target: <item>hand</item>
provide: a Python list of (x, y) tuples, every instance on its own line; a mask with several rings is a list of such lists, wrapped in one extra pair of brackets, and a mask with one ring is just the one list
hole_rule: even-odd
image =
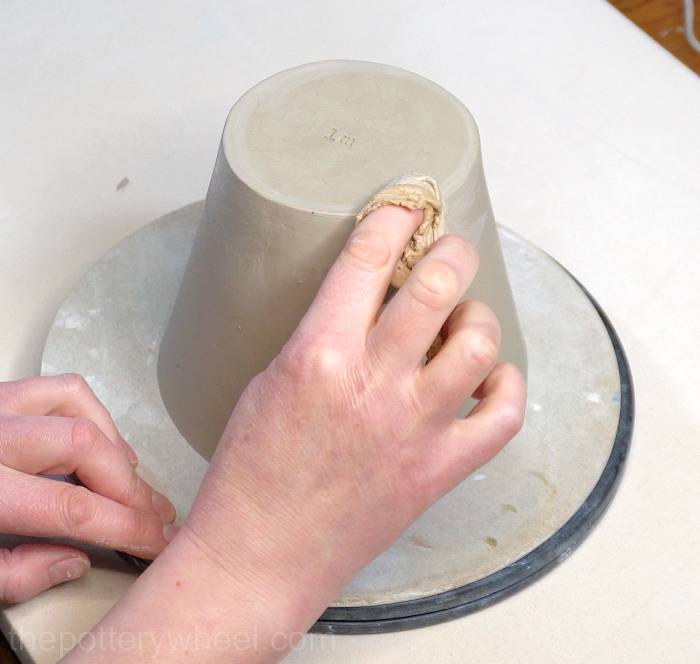
[[(420, 213), (386, 206), (370, 214), (353, 233), (295, 333), (272, 364), (251, 382), (236, 406), (187, 521), (168, 548), (93, 631), (93, 635), (120, 633), (144, 635), (136, 647), (140, 662), (273, 663), (282, 658), (358, 570), (387, 548), (422, 511), (497, 453), (521, 427), (525, 407), (525, 384), (516, 367), (495, 363), (501, 335), (497, 319), (485, 305), (472, 301), (458, 304), (475, 275), (479, 259), (475, 248), (458, 238), (444, 235), (417, 265), (406, 283), (379, 314), (396, 261), (421, 219)], [(66, 660), (72, 662), (133, 662), (134, 653), (103, 646), (76, 650)], [(424, 355), (440, 331), (445, 343), (431, 362), (424, 366)], [(470, 394), (480, 401), (464, 420), (456, 415)], [(196, 647), (176, 646), (172, 634), (186, 645), (199, 635)]]
[[(497, 319), (489, 308), (476, 300), (459, 303), (476, 273), (479, 261), (476, 248), (456, 236), (446, 236), (437, 241), (384, 309), (379, 313), (396, 262), (421, 219), (421, 213), (387, 207), (374, 212), (354, 231), (295, 333), (272, 364), (249, 385), (234, 411), (193, 510), (180, 536), (191, 539), (232, 576), (253, 561), (253, 577), (266, 587), (280, 586), (316, 609), (308, 617), (313, 621), (351, 576), (389, 546), (426, 508), (493, 456), (522, 426), (525, 403), (524, 379), (514, 365), (496, 364), (501, 332)], [(439, 332), (445, 342), (433, 360), (424, 365), (426, 351)], [(470, 394), (480, 401), (464, 420), (455, 418)]]
[[(108, 412), (79, 375), (27, 379), (0, 384), (0, 532), (15, 535), (64, 538), (129, 552), (152, 559), (165, 547), (167, 538), (173, 535), (175, 512), (171, 503), (137, 476), (135, 468), (137, 461), (135, 453), (119, 434)], [(0, 549), (0, 603), (22, 602), (51, 586), (85, 575), (89, 568), (89, 560), (84, 551), (68, 546), (41, 543), (20, 545), (13, 550)], [(74, 473), (84, 486), (76, 486), (36, 475), (60, 475)]]

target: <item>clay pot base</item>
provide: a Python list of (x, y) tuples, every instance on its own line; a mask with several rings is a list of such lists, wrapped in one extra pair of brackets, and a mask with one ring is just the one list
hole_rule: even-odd
[[(633, 417), (632, 386), (624, 352), (609, 321), (586, 290), (550, 256), (507, 229), (498, 230), (528, 352), (529, 366), (529, 397), (525, 427), (506, 449), (425, 513), (388, 551), (364, 568), (314, 626), (314, 631), (341, 633), (385, 632), (440, 622), (486, 606), (518, 590), (568, 556), (597, 521), (613, 494), (630, 442)], [(112, 413), (122, 433), (137, 450), (143, 477), (172, 498), (181, 517), (188, 513), (208, 463), (178, 432), (161, 399), (157, 375), (158, 345), (170, 314), (203, 210), (202, 201), (168, 214), (126, 239), (91, 268), (57, 313), (44, 350), (42, 374), (80, 371)]]

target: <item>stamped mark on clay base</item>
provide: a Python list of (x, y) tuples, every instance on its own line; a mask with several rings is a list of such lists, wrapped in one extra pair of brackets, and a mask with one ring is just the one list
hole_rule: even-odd
[(336, 128), (332, 127), (328, 134), (324, 135), (324, 138), (334, 143), (338, 143), (347, 147), (352, 148), (356, 140), (356, 138), (350, 134), (341, 132)]

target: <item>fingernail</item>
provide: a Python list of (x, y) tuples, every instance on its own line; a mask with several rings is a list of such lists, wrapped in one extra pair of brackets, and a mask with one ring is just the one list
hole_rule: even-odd
[(127, 441), (122, 437), (122, 440), (125, 446), (126, 452), (129, 460), (134, 467), (138, 466), (139, 461), (135, 451)]
[(153, 507), (157, 515), (166, 523), (172, 523), (176, 517), (176, 510), (172, 503), (162, 494), (154, 490), (152, 493), (152, 501)]
[(166, 524), (163, 529), (163, 536), (166, 542), (170, 543), (174, 538), (177, 534), (179, 530), (179, 527), (172, 524)]
[(52, 585), (56, 585), (76, 579), (84, 575), (88, 570), (90, 566), (89, 562), (85, 558), (79, 557), (74, 557), (56, 562), (50, 566), (48, 572), (50, 581)]

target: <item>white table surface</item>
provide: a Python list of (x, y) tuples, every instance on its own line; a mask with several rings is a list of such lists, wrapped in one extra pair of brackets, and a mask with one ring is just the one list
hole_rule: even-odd
[[(697, 507), (700, 483), (700, 354), (697, 349), (700, 315), (700, 79), (604, 2), (571, 0), (430, 2), (374, 0), (152, 2), (6, 1), (0, 4), (0, 380), (38, 373), (43, 342), (57, 306), (91, 263), (122, 238), (166, 212), (204, 197), (226, 113), (239, 95), (262, 78), (295, 64), (329, 58), (356, 58), (400, 65), (435, 80), (461, 98), (475, 115), (482, 134), (486, 173), (497, 218), (550, 252), (587, 285), (609, 314), (627, 349), (637, 392), (636, 430), (628, 467), (617, 495), (601, 523), (571, 558), (526, 590), (481, 612), (439, 626), (379, 636), (309, 637), (291, 662), (477, 662), (488, 663), (637, 662), (697, 662), (700, 658), (700, 511)], [(87, 630), (133, 580), (129, 573), (97, 568), (82, 580), (2, 612), (2, 628), (15, 630), (26, 643), (26, 661), (51, 662), (59, 656), (51, 638)], [(130, 184), (117, 192), (116, 185), (126, 176)]]

